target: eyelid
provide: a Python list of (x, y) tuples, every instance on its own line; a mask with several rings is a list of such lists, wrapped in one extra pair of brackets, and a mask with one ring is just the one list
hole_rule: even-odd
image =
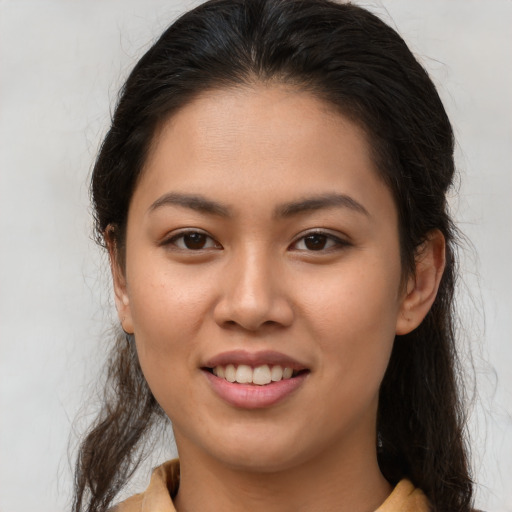
[[(290, 248), (293, 250), (315, 253), (315, 252), (320, 253), (327, 252), (332, 250), (341, 249), (341, 248), (351, 246), (352, 244), (347, 238), (340, 234), (334, 234), (332, 231), (320, 228), (314, 228), (298, 234), (294, 241), (290, 244)], [(326, 249), (321, 249), (316, 251), (312, 250), (304, 249), (294, 249), (294, 246), (306, 238), (312, 235), (317, 235), (324, 236), (335, 243), (334, 247), (330, 247)]]
[[(173, 246), (176, 250), (180, 250), (186, 252), (199, 252), (207, 250), (218, 249), (222, 249), (221, 244), (210, 234), (206, 231), (202, 229), (198, 228), (180, 228), (182, 229), (175, 230), (165, 236), (160, 245), (165, 246)], [(191, 249), (184, 247), (180, 247), (174, 242), (189, 234), (200, 234), (205, 236), (213, 242), (215, 247), (207, 247), (199, 249)]]

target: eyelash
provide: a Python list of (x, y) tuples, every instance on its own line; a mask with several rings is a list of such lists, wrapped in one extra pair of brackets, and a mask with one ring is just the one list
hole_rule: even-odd
[(331, 244), (329, 248), (322, 247), (318, 249), (295, 249), (295, 250), (308, 252), (311, 253), (316, 253), (314, 252), (323, 253), (338, 250), (351, 245), (348, 241), (341, 238), (332, 234), (332, 233), (320, 230), (313, 230), (303, 234), (299, 237), (292, 243), (290, 247), (296, 246), (301, 242), (306, 243), (306, 239), (309, 237), (322, 237), (327, 244)]
[[(166, 246), (171, 245), (175, 246), (179, 250), (197, 252), (202, 251), (200, 250), (219, 249), (223, 247), (217, 242), (209, 235), (205, 232), (200, 230), (195, 229), (191, 229), (186, 231), (182, 231), (165, 240), (162, 245)], [(181, 239), (184, 241), (184, 239), (187, 235), (190, 236), (195, 235), (199, 235), (205, 237), (208, 241), (213, 242), (212, 247), (202, 247), (194, 249), (184, 246), (180, 247), (177, 241)], [(182, 244), (185, 245), (185, 243)]]
[[(340, 238), (331, 233), (320, 230), (315, 230), (304, 233), (289, 246), (292, 250), (316, 253), (328, 252), (352, 245), (348, 241)], [(180, 232), (165, 240), (162, 245), (167, 246), (171, 245), (176, 247), (178, 250), (196, 252), (213, 249), (222, 249), (222, 246), (212, 237), (205, 232), (198, 230), (189, 230)], [(322, 247), (315, 249), (307, 248), (301, 249), (297, 249), (297, 245), (301, 242), (305, 243), (308, 238), (319, 237), (324, 239), (325, 244), (330, 244), (328, 248)], [(187, 247), (184, 241), (185, 237), (194, 235), (198, 235), (206, 239), (205, 243), (211, 245), (208, 247), (201, 247), (195, 248)], [(183, 242), (181, 245), (177, 242), (181, 239)]]

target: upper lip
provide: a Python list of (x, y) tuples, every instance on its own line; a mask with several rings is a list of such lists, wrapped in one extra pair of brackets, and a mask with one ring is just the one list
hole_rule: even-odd
[(306, 369), (308, 367), (293, 358), (284, 354), (274, 351), (264, 351), (252, 352), (245, 350), (233, 350), (218, 354), (207, 360), (203, 366), (206, 368), (213, 368), (217, 366), (225, 366), (229, 364), (238, 365), (244, 364), (253, 367), (261, 366), (266, 364), (270, 366), (277, 365), (290, 368), (298, 371)]

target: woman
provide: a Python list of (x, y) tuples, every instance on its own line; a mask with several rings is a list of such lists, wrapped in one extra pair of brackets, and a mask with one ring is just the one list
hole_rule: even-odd
[(375, 16), (356, 6), (321, 0), (215, 0), (203, 4), (175, 22), (137, 64), (124, 87), (93, 172), (92, 191), (98, 238), (109, 251), (118, 313), (124, 333), (115, 346), (103, 412), (82, 445), (77, 466), (75, 511), (106, 511), (137, 463), (137, 447), (157, 421), (167, 416), (171, 421), (180, 458), (155, 470), (148, 490), (119, 505), (117, 511), (262, 510), (469, 511), (472, 491), (465, 440), (464, 412), (458, 395), (452, 309), (455, 273), (454, 230), (446, 208), (446, 194), (454, 175), (452, 128), (433, 84), (398, 35)]

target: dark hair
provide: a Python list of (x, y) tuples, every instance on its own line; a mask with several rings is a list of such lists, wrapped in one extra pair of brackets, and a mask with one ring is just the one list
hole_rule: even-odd
[[(441, 230), (446, 240), (446, 266), (435, 302), (422, 324), (410, 334), (396, 337), (389, 365), (381, 386), (378, 414), (378, 459), (382, 473), (392, 484), (405, 476), (425, 492), (435, 511), (468, 512), (471, 503), (472, 483), (469, 474), (464, 412), (459, 389), (459, 371), (454, 335), (455, 229), (447, 212), (446, 193), (454, 178), (453, 132), (436, 88), (399, 35), (379, 18), (358, 6), (323, 0), (212, 0), (181, 16), (138, 62), (122, 89), (112, 122), (95, 164), (91, 186), (98, 242), (110, 241), (122, 256), (129, 203), (142, 171), (156, 129), (175, 112), (206, 90), (265, 82), (284, 83), (309, 91), (361, 126), (367, 134), (378, 171), (393, 194), (398, 209), (402, 264), (406, 275), (414, 271), (415, 252), (433, 229)], [(133, 343), (122, 335), (114, 348), (103, 408), (95, 425), (81, 445), (76, 468), (75, 511), (105, 511), (138, 463), (137, 449), (145, 435), (163, 415), (144, 379)]]

